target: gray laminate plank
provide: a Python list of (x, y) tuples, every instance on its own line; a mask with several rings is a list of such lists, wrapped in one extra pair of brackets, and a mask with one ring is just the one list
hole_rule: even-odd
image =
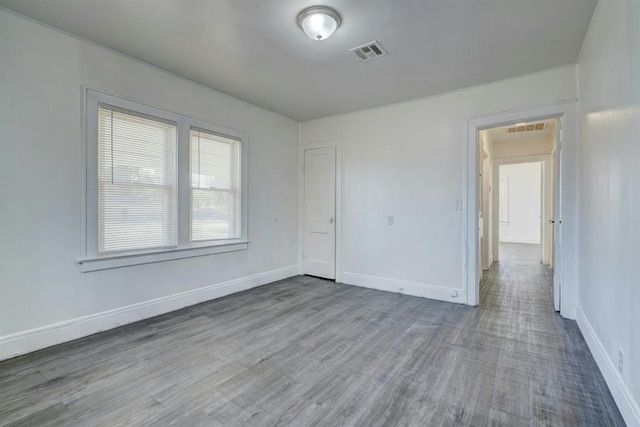
[[(321, 425), (404, 426), (435, 425), (625, 425), (574, 321), (566, 321), (554, 312), (551, 288), (552, 271), (539, 263), (517, 259), (496, 263), (482, 278), (480, 307), (474, 308), (338, 284), (316, 278), (300, 276), (146, 320), (0, 363), (0, 425), (209, 425), (304, 426)], [(515, 257), (524, 258), (522, 247)]]

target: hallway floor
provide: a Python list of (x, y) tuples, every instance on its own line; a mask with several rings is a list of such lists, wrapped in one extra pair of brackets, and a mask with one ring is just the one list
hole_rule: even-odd
[(625, 425), (602, 376), (575, 322), (563, 319), (553, 308), (553, 270), (539, 261), (539, 245), (506, 244), (500, 243), (500, 255), (508, 258), (494, 263), (491, 269), (485, 272), (480, 285), (480, 322), (485, 325), (485, 332), (492, 331), (509, 345), (502, 345), (509, 350), (505, 353), (507, 370), (519, 373), (506, 380), (507, 394), (521, 395), (523, 405), (528, 403), (532, 424), (557, 425)]
[(487, 272), (481, 286), (481, 305), (477, 308), (350, 286), (305, 276), (296, 277), (136, 323), (0, 363), (0, 425), (62, 425), (105, 426), (109, 425), (260, 426), (288, 425), (295, 426), (351, 425), (370, 426), (493, 425), (516, 426), (544, 425), (555, 426), (595, 425), (618, 426), (625, 425), (574, 321), (564, 320), (553, 311), (549, 269), (531, 262), (500, 262)]
[(499, 260), (504, 261), (524, 261), (541, 262), (542, 258), (541, 253), (541, 248), (540, 244), (529, 244), (515, 243), (499, 242)]

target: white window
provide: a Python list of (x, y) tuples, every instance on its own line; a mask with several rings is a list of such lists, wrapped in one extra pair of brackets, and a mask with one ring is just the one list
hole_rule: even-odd
[(141, 117), (131, 113), (119, 111), (102, 103), (99, 107), (98, 142), (98, 250), (98, 254), (147, 249), (176, 247), (176, 240), (176, 125), (151, 118)]
[(240, 233), (239, 202), (239, 141), (232, 138), (196, 129), (192, 129), (190, 133), (191, 146), (191, 242), (225, 239), (239, 237)]
[(86, 172), (85, 255), (80, 261), (83, 271), (87, 271), (246, 249), (246, 193), (243, 189), (246, 183), (247, 137), (246, 133), (222, 127), (121, 98), (86, 89)]

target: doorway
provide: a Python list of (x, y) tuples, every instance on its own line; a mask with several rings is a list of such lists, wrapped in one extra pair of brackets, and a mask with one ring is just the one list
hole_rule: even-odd
[(538, 161), (529, 163), (506, 163), (498, 166), (498, 184), (496, 193), (498, 198), (498, 261), (512, 261), (550, 263), (543, 257), (543, 222), (545, 202), (552, 204), (552, 200), (543, 200), (544, 186), (543, 178), (545, 171), (543, 162)]
[[(559, 256), (562, 252), (555, 217), (559, 215), (560, 175), (560, 164), (559, 159), (562, 117), (550, 117), (509, 123), (478, 129), (477, 158), (478, 178), (475, 184), (477, 190), (476, 205), (478, 210), (477, 273), (478, 283), (488, 271), (499, 270), (494, 263), (501, 263), (502, 268), (508, 263), (532, 263), (545, 265), (552, 279), (553, 303), (556, 312), (560, 309), (561, 267)], [(480, 303), (479, 286), (476, 303)]]
[[(484, 155), (479, 167), (481, 172), (480, 184), (480, 221), (490, 223), (480, 240), (481, 277), (492, 265), (494, 261), (518, 263), (527, 262), (542, 263), (553, 269), (553, 252), (556, 245), (553, 228), (555, 207), (554, 186), (556, 171), (558, 167), (555, 163), (560, 119), (550, 118), (510, 124), (481, 130), (479, 134)], [(559, 286), (554, 286), (554, 308), (559, 309)]]

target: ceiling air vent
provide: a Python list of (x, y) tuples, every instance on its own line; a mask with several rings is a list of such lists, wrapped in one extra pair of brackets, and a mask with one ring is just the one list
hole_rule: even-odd
[(379, 57), (386, 55), (387, 53), (378, 41), (373, 41), (351, 49), (349, 51), (354, 53), (362, 62), (366, 62)]
[(545, 126), (545, 122), (540, 122), (542, 123), (532, 124), (519, 124), (513, 127), (509, 127), (507, 130), (507, 133), (516, 133), (523, 132), (536, 131), (543, 130)]

